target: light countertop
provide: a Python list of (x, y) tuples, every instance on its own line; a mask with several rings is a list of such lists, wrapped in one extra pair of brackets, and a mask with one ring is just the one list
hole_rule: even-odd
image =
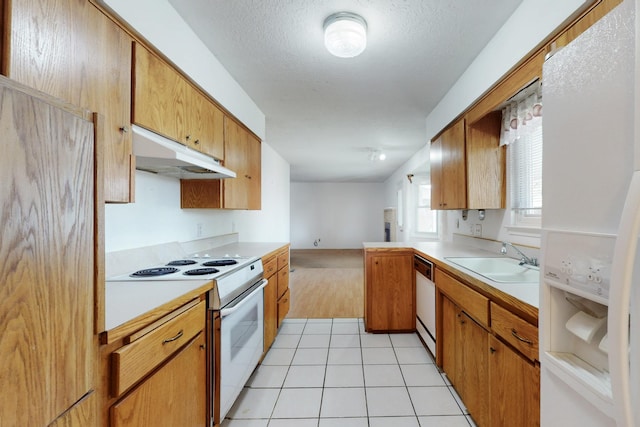
[(500, 254), (472, 247), (464, 244), (449, 242), (366, 242), (362, 245), (366, 250), (385, 249), (399, 249), (406, 248), (414, 250), (444, 270), (451, 272), (470, 283), (481, 292), (503, 300), (511, 305), (515, 305), (522, 309), (533, 318), (537, 318), (537, 313), (539, 305), (539, 283), (499, 283), (486, 278), (472, 271), (448, 261), (446, 257), (500, 257)]
[[(204, 294), (213, 288), (213, 282), (209, 280), (151, 281), (133, 280), (131, 281), (107, 281), (105, 287), (105, 330), (110, 341), (119, 337), (130, 329), (130, 324), (136, 325), (151, 322), (177, 308), (181, 305)], [(195, 246), (192, 253), (207, 254), (214, 256), (232, 255), (264, 257), (272, 254), (289, 243), (263, 242), (256, 243), (250, 242), (235, 242), (212, 248), (200, 250)]]

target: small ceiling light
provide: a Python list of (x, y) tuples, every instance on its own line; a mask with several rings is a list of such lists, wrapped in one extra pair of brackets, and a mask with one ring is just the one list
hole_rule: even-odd
[(329, 16), (324, 20), (325, 45), (329, 52), (338, 57), (345, 58), (349, 58), (357, 56), (363, 52), (366, 47), (366, 34), (367, 26), (366, 22), (361, 16), (348, 12), (340, 12)]

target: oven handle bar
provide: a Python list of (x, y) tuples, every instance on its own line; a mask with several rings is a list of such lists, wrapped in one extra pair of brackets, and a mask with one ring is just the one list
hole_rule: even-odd
[(246, 302), (258, 292), (260, 292), (268, 283), (268, 279), (262, 279), (262, 281), (255, 287), (251, 293), (244, 297), (237, 303), (231, 307), (221, 309), (220, 314), (221, 318), (227, 316), (231, 314), (242, 307)]

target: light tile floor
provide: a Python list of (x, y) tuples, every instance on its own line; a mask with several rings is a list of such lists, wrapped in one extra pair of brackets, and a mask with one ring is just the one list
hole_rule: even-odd
[(222, 423), (223, 427), (476, 427), (471, 418), (446, 379), (438, 370), (431, 355), (424, 347), (416, 334), (366, 334), (362, 319), (285, 319), (277, 337), (262, 363), (256, 370)]

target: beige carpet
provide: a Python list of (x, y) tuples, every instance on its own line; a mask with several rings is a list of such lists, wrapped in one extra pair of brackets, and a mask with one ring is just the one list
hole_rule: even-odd
[(332, 250), (322, 249), (320, 250), (291, 250), (290, 259), (291, 270), (290, 277), (291, 303), (288, 318), (341, 318), (363, 317), (364, 309), (364, 287), (363, 250)]

